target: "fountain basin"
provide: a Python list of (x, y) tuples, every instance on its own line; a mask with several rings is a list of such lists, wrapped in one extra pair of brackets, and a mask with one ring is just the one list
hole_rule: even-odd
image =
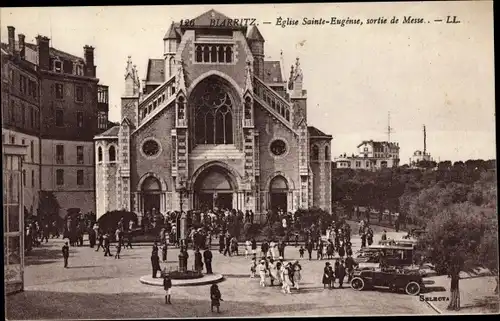
[[(223, 281), (224, 278), (222, 274), (213, 274), (203, 275), (200, 277), (193, 278), (175, 279), (171, 276), (174, 272), (170, 272), (171, 277), (172, 281), (172, 286), (178, 286), (176, 287), (185, 286), (191, 286), (204, 285), (216, 283)], [(140, 277), (139, 281), (144, 284), (154, 286), (163, 286), (163, 278), (159, 277), (153, 279), (151, 275), (146, 275), (141, 277)]]

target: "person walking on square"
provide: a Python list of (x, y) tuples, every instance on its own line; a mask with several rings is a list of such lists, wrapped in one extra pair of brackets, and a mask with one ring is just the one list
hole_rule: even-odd
[(282, 240), (277, 244), (278, 248), (279, 256), (284, 258), (286, 256), (284, 255), (285, 249), (285, 245), (286, 245), (284, 240)]
[(266, 286), (265, 282), (266, 274), (266, 264), (265, 260), (261, 260), (259, 265), (258, 267), (260, 279), (260, 286), (264, 287)]
[(268, 245), (267, 240), (264, 240), (261, 245), (262, 258), (263, 257), (267, 257), (267, 254), (269, 250), (269, 243)]
[(212, 269), (212, 252), (211, 252), (209, 247), (206, 247), (204, 252), (203, 255), (207, 274), (213, 274)]
[(163, 285), (164, 289), (166, 293), (165, 298), (165, 304), (171, 304), (171, 297), (172, 281), (169, 274), (167, 273), (164, 274)]
[(119, 241), (116, 246), (115, 260), (116, 259), (120, 259), (121, 245)]
[(361, 238), (361, 248), (367, 247), (366, 246), (366, 233), (362, 233)]
[(345, 265), (348, 277), (348, 282), (352, 282), (351, 281), (353, 277), (354, 268), (355, 268), (357, 264), (350, 254), (349, 256), (349, 253), (345, 261)]
[(65, 242), (65, 245), (63, 245), (62, 250), (63, 257), (64, 261), (64, 268), (68, 268), (69, 249), (68, 243), (69, 242)]
[(339, 282), (339, 288), (343, 288), (343, 284), (346, 273), (346, 271), (343, 260), (342, 262), (341, 260), (335, 273), (336, 274), (336, 278), (338, 278)]
[(104, 256), (112, 256), (111, 252), (110, 251), (110, 238), (108, 234), (106, 233), (103, 240), (104, 242)]
[(293, 283), (296, 289), (299, 290), (300, 290), (300, 286), (299, 284), (301, 280), (301, 272), (302, 268), (297, 259), (292, 266), (294, 272), (293, 275)]
[(331, 290), (331, 270), (330, 263), (328, 262), (325, 263), (323, 278), (322, 279), (323, 286), (324, 284), (324, 289), (326, 289), (327, 285)]
[(247, 258), (250, 253), (251, 245), (251, 244), (250, 240), (246, 240), (245, 245), (245, 258)]
[(126, 248), (132, 249), (132, 241), (133, 235), (131, 230), (129, 230), (129, 232), (128, 230), (126, 234), (127, 242), (127, 243), (125, 247)]
[(162, 262), (165, 263), (167, 262), (167, 253), (168, 247), (167, 249), (167, 244), (168, 243), (164, 242), (162, 248)]
[(272, 239), (269, 244), (270, 252), (271, 252), (271, 256), (273, 260), (276, 259), (276, 244), (273, 239)]
[(194, 256), (194, 263), (195, 271), (201, 273), (203, 269), (203, 264), (202, 255), (199, 250), (200, 249), (196, 248)]
[(98, 232), (98, 245), (96, 250), (94, 251), (98, 252), (101, 247), (104, 251), (105, 250), (104, 247), (103, 243), (104, 239), (104, 236), (102, 232)]
[(256, 275), (257, 266), (256, 257), (253, 257), (251, 262), (250, 269), (250, 278), (254, 278)]
[(299, 249), (299, 257), (302, 259), (304, 256), (305, 249), (304, 249), (302, 245), (301, 245)]
[(210, 288), (211, 308), (211, 312), (213, 312), (213, 308), (216, 307), (217, 311), (217, 313), (220, 313), (220, 302), (223, 301), (222, 296), (221, 298), (221, 293), (219, 289), (217, 284), (212, 284), (211, 288)]
[(256, 238), (252, 238), (251, 242), (251, 246), (252, 254), (255, 258), (256, 255), (257, 243), (255, 239)]
[(159, 259), (158, 252), (153, 251), (151, 257), (152, 275), (153, 278), (157, 278), (157, 272), (162, 270), (161, 269)]
[(387, 236), (386, 232), (387, 234), (386, 230), (383, 230), (383, 232), (381, 236), (381, 240), (384, 241), (386, 241), (387, 240)]
[(223, 233), (222, 232), (219, 236), (219, 253), (221, 253), (222, 254), (224, 250), (225, 244), (225, 238)]
[(323, 258), (323, 244), (324, 243), (320, 242), (317, 247), (317, 260), (322, 260)]
[(339, 256), (341, 259), (342, 261), (346, 253), (345, 252), (344, 243), (342, 243), (339, 248), (338, 250)]
[(291, 270), (291, 264), (289, 261), (283, 271), (283, 293), (288, 294), (292, 293), (291, 292), (290, 287), (292, 283), (292, 279), (290, 278)]
[(274, 282), (279, 280), (277, 266), (277, 262), (276, 262), (271, 258), (269, 261), (269, 274), (270, 278), (271, 286), (274, 286)]
[(227, 233), (225, 237), (225, 243), (224, 256), (226, 256), (226, 252), (230, 257), (231, 255), (231, 237), (229, 233)]
[(313, 246), (314, 246), (311, 239), (309, 239), (306, 244), (306, 247), (308, 252), (309, 260), (312, 260), (312, 256)]

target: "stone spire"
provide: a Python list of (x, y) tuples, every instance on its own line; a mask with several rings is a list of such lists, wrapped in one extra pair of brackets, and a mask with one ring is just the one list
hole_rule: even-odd
[(134, 96), (138, 94), (139, 89), (137, 83), (138, 83), (137, 72), (134, 65), (133, 66), (131, 56), (128, 56), (128, 58), (125, 75), (124, 74), (125, 82), (125, 91), (124, 96)]
[(298, 96), (302, 96), (303, 92), (303, 77), (302, 70), (300, 66), (299, 58), (297, 56), (296, 61), (295, 67), (296, 68), (292, 69), (293, 73), (293, 78), (292, 76), (293, 82), (292, 88), (293, 92), (292, 95), (297, 97)]
[(295, 81), (299, 81), (302, 82), (303, 78), (302, 70), (300, 66), (300, 62), (298, 57), (296, 58), (295, 71), (295, 77), (294, 75)]
[(291, 90), (293, 89), (294, 79), (294, 67), (292, 64), (289, 78), (288, 87), (288, 89)]

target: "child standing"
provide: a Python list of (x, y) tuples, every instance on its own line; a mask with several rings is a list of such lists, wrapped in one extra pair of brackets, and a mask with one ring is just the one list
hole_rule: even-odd
[(250, 273), (251, 271), (250, 277), (253, 278), (255, 277), (256, 273), (257, 266), (256, 261), (256, 257), (254, 257), (253, 256), (252, 261), (250, 268)]
[(165, 273), (163, 282), (164, 290), (166, 291), (165, 300), (165, 304), (171, 304), (171, 294), (172, 282), (170, 277), (168, 273)]
[(116, 250), (115, 259), (120, 259), (121, 245), (121, 244), (119, 241), (118, 244), (116, 246)]
[(213, 284), (210, 289), (211, 305), (211, 309), (212, 313), (214, 305), (217, 309), (217, 313), (220, 313), (219, 306), (220, 308), (220, 301), (223, 301), (222, 297), (221, 299), (221, 294), (217, 284)]
[(300, 246), (299, 252), (300, 256), (300, 258), (303, 258), (305, 250), (304, 250), (303, 246)]

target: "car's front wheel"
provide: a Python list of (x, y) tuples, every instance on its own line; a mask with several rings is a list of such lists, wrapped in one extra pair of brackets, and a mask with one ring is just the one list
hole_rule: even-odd
[(351, 287), (356, 290), (360, 291), (364, 289), (365, 287), (365, 283), (363, 279), (358, 277), (356, 277), (351, 280)]
[(419, 294), (421, 289), (420, 285), (416, 282), (412, 281), (406, 285), (405, 292), (409, 295), (410, 295), (414, 296)]

